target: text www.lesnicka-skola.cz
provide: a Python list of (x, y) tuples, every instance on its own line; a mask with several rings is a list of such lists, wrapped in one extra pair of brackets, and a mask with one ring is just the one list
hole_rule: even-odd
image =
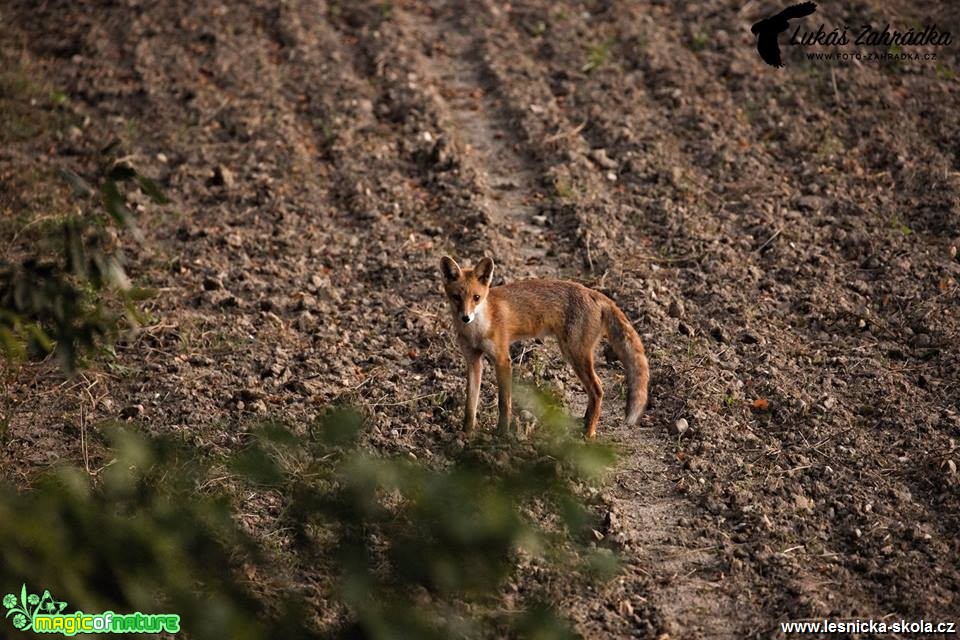
[(781, 633), (788, 634), (851, 633), (856, 634), (877, 633), (881, 634), (892, 633), (957, 634), (958, 630), (956, 622), (935, 622), (923, 620), (915, 621), (900, 620), (896, 621), (879, 620), (824, 620), (799, 620), (780, 623)]

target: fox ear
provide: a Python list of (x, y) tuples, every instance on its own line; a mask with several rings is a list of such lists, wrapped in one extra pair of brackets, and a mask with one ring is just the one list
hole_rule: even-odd
[(444, 256), (441, 261), (441, 271), (445, 279), (452, 282), (457, 280), (461, 275), (461, 269), (454, 259), (448, 256)]
[(486, 285), (491, 284), (494, 267), (494, 264), (491, 258), (485, 257), (476, 265), (475, 270), (476, 276), (479, 281)]

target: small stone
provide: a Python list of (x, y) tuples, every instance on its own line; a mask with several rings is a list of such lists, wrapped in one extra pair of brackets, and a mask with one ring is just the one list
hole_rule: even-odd
[(812, 195), (807, 195), (799, 198), (797, 202), (798, 206), (805, 209), (816, 211), (820, 210), (824, 207), (825, 201), (823, 197)]
[(223, 308), (236, 307), (239, 305), (237, 298), (233, 294), (226, 290), (215, 290), (211, 291), (208, 291), (205, 296), (210, 304)]
[(316, 323), (316, 317), (309, 311), (301, 311), (298, 315), (295, 321), (296, 326), (300, 331), (307, 332), (312, 330)]
[(798, 509), (806, 511), (812, 511), (814, 504), (813, 500), (799, 493), (794, 495), (794, 503), (797, 508)]
[(671, 435), (682, 435), (688, 430), (689, 426), (688, 421), (684, 418), (680, 417), (674, 424), (670, 426), (668, 430)]
[(930, 346), (932, 341), (931, 336), (925, 333), (920, 333), (911, 339), (911, 344), (913, 347), (922, 348)]
[(248, 401), (252, 401), (260, 399), (264, 396), (261, 390), (251, 388), (247, 388), (240, 391), (240, 396), (243, 400)]
[(836, 406), (837, 402), (837, 398), (829, 396), (824, 399), (823, 404), (824, 408), (828, 410), (832, 410)]
[(368, 99), (359, 99), (356, 104), (358, 112), (368, 117), (368, 118), (372, 118), (374, 114), (374, 106), (372, 101)]
[(591, 150), (589, 157), (599, 166), (605, 169), (612, 170), (618, 168), (618, 163), (609, 157), (606, 150), (602, 148)]
[(310, 294), (302, 293), (298, 295), (295, 311), (316, 311), (318, 308), (318, 301), (316, 297)]
[(678, 300), (672, 300), (668, 308), (668, 316), (675, 318), (681, 318), (685, 315), (685, 310), (682, 302)]
[(950, 259), (954, 259), (957, 257), (958, 253), (958, 247), (955, 245), (951, 245), (948, 249), (948, 255)]
[(234, 172), (222, 165), (215, 168), (211, 181), (211, 183), (216, 186), (222, 186), (228, 189), (232, 189), (235, 185), (236, 182)]

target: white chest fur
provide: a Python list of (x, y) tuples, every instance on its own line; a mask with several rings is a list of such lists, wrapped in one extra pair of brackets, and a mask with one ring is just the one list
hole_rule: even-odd
[(483, 351), (489, 354), (493, 352), (493, 343), (489, 340), (488, 335), (490, 326), (488, 312), (485, 299), (474, 310), (473, 318), (469, 323), (461, 325), (460, 332), (465, 341), (472, 347)]

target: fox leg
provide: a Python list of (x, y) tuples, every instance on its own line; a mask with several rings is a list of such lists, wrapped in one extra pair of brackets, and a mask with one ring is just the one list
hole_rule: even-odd
[(583, 384), (588, 395), (588, 403), (584, 419), (585, 436), (589, 439), (594, 438), (598, 421), (600, 416), (602, 401), (604, 393), (599, 379), (594, 368), (594, 356), (593, 349), (591, 348), (578, 354), (572, 352), (570, 360), (577, 375)]
[(476, 420), (483, 366), (483, 360), (480, 353), (475, 352), (465, 352), (465, 356), (467, 367), (467, 393), (465, 414), (463, 423), (464, 429), (468, 431), (473, 429), (476, 425)]
[(498, 428), (503, 431), (507, 430), (511, 422), (512, 406), (512, 368), (508, 348), (503, 355), (498, 355), (495, 362), (496, 373), (498, 388), (498, 405), (499, 411)]

